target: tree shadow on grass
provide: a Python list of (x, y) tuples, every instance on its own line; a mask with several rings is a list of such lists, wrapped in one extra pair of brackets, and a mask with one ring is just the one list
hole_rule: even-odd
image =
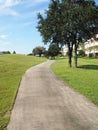
[(85, 69), (98, 70), (98, 65), (82, 65), (77, 68)]

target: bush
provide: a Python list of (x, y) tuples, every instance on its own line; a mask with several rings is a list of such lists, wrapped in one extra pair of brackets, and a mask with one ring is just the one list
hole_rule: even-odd
[(91, 52), (89, 55), (89, 58), (92, 58), (93, 56), (93, 54)]
[(80, 57), (84, 57), (85, 56), (85, 52), (83, 50), (79, 50), (78, 56)]
[(56, 55), (57, 56), (59, 54), (60, 50), (59, 46), (56, 44), (50, 44), (49, 48), (48, 49), (48, 55), (51, 56), (54, 60)]
[(31, 53), (27, 54), (27, 56), (34, 56), (32, 55), (34, 54)]

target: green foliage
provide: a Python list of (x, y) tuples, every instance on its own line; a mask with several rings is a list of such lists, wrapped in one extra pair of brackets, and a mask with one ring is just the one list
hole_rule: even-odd
[(27, 54), (27, 56), (34, 56), (32, 55), (34, 54), (31, 53)]
[(73, 88), (77, 91), (84, 95), (88, 98), (93, 102), (98, 105), (98, 59), (81, 58), (79, 58), (79, 67), (76, 69), (72, 67), (71, 70), (67, 65), (68, 58), (67, 60), (67, 58), (65, 59), (60, 59), (55, 62), (52, 66), (52, 69), (57, 76), (61, 79), (69, 86)]
[(48, 55), (52, 57), (54, 57), (58, 55), (60, 50), (60, 49), (57, 44), (50, 44), (48, 51)]
[(49, 58), (49, 54), (47, 50), (46, 50), (44, 54), (45, 57), (48, 58)]
[(40, 46), (38, 46), (34, 48), (33, 51), (32, 51), (34, 56), (37, 55), (39, 55), (41, 58), (41, 55), (45, 53), (45, 48)]
[(42, 16), (39, 12), (38, 17), (38, 24), (37, 28), (39, 32), (40, 32), (43, 39), (44, 43), (46, 43), (50, 42), (50, 44), (55, 43), (60, 46), (62, 46), (65, 44), (69, 45), (68, 46), (69, 52), (69, 63), (71, 67), (71, 62), (73, 47), (73, 45), (75, 45), (74, 50), (75, 48), (75, 65), (77, 68), (77, 52), (78, 44), (79, 44), (83, 41), (81, 40), (86, 40), (98, 33), (98, 8), (95, 4), (93, 0), (86, 0), (88, 1), (83, 0), (79, 1), (75, 0), (69, 1), (71, 0), (51, 0), (47, 11), (46, 11), (44, 16)]
[(14, 101), (19, 85), (21, 78), (25, 71), (30, 67), (40, 63), (46, 60), (45, 58), (33, 57), (35, 56), (30, 57), (23, 55), (0, 55), (0, 130), (5, 130), (10, 117), (10, 115), (13, 105)]
[(78, 56), (80, 57), (84, 57), (85, 55), (85, 51), (81, 50), (78, 51)]
[(15, 50), (14, 52), (13, 50), (13, 54), (16, 54)]
[(89, 55), (89, 58), (95, 57), (94, 56), (91, 52)]
[(48, 10), (44, 13), (46, 14), (45, 17), (43, 16), (39, 13), (38, 16), (38, 24), (37, 28), (39, 32), (40, 32), (43, 39), (44, 44), (45, 43), (49, 43), (47, 42), (53, 43), (60, 44), (62, 40), (61, 33), (62, 33), (61, 30), (61, 17), (60, 17), (61, 15), (58, 9), (59, 9), (59, 4), (61, 3), (57, 0), (53, 1), (55, 0), (52, 0), (50, 4), (49, 5)]
[(2, 54), (11, 54), (11, 52), (9, 51), (3, 51)]

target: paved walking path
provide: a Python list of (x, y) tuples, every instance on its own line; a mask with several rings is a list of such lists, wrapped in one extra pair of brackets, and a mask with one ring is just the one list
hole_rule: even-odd
[(53, 74), (49, 68), (53, 61), (48, 61), (46, 62), (31, 68), (26, 72), (22, 79), (17, 97), (15, 103), (12, 113), (10, 122), (9, 123), (7, 130), (98, 130), (98, 107), (93, 104), (84, 97), (76, 92), (72, 89), (67, 86), (65, 86), (63, 82), (57, 79), (55, 75)]

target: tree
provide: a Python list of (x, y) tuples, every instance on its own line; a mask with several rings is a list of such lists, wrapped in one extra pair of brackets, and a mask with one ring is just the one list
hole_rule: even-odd
[(39, 55), (41, 58), (41, 55), (45, 53), (45, 48), (41, 46), (38, 46), (34, 48), (32, 52), (33, 52), (34, 55)]
[[(75, 63), (75, 67), (77, 67), (77, 51), (78, 45), (82, 42), (84, 41), (82, 40), (86, 40), (95, 35), (98, 31), (98, 8), (96, 5), (95, 7), (95, 2), (92, 0), (62, 0), (62, 4), (61, 2), (62, 7), (64, 7), (62, 12), (64, 14), (65, 18), (66, 24), (63, 24), (63, 29), (66, 30), (67, 30), (66, 36), (68, 36), (68, 38), (67, 42), (68, 40), (69, 55), (73, 54), (71, 53), (72, 49), (70, 49), (70, 45), (72, 48), (74, 44), (74, 48), (75, 56), (74, 55)], [(71, 59), (71, 56), (70, 57)]]
[(49, 48), (48, 49), (48, 55), (52, 57), (50, 58), (55, 58), (55, 56), (57, 56), (59, 54), (60, 50), (59, 46), (56, 44), (50, 44)]
[(9, 51), (4, 51), (1, 53), (6, 54), (11, 54), (11, 52)]
[(51, 2), (49, 6), (49, 10), (45, 12), (46, 16), (42, 16), (39, 12), (38, 17), (38, 24), (37, 28), (41, 35), (43, 39), (43, 41), (46, 45), (49, 41), (50, 45), (51, 43), (55, 44), (54, 43), (58, 45), (61, 45), (62, 47), (63, 40), (61, 34), (62, 33), (61, 30), (61, 25), (60, 27), (61, 23), (60, 16), (59, 4), (60, 4), (59, 0), (51, 0)]
[[(98, 31), (98, 10), (97, 6), (96, 6), (94, 1), (93, 0), (89, 1), (91, 0), (85, 1), (85, 0), (81, 3), (83, 4), (79, 3), (80, 6), (78, 12), (77, 10), (79, 19), (78, 24), (79, 24), (80, 19), (81, 21), (81, 23), (79, 27), (78, 28), (78, 32), (80, 32), (80, 36), (83, 40), (83, 38), (86, 40), (92, 37), (94, 37), (94, 36)], [(80, 42), (78, 36), (77, 38), (77, 42)], [(76, 56), (76, 61), (77, 59), (77, 54)], [(77, 47), (76, 50), (77, 52)]]
[(13, 54), (16, 54), (15, 50), (14, 52), (13, 50)]
[(38, 14), (38, 21), (39, 19), (38, 25), (37, 27), (43, 38), (44, 43), (46, 43), (50, 42), (50, 44), (52, 44), (54, 43), (62, 47), (65, 44), (67, 44), (69, 53), (69, 64), (70, 68), (72, 66), (71, 63), (73, 47), (74, 46), (75, 57), (74, 55), (75, 62), (75, 67), (77, 67), (77, 49), (79, 44), (84, 40), (88, 39), (97, 33), (98, 33), (98, 8), (95, 4), (93, 0), (51, 0), (51, 2), (47, 11), (46, 11), (44, 16), (43, 16), (40, 14)]

